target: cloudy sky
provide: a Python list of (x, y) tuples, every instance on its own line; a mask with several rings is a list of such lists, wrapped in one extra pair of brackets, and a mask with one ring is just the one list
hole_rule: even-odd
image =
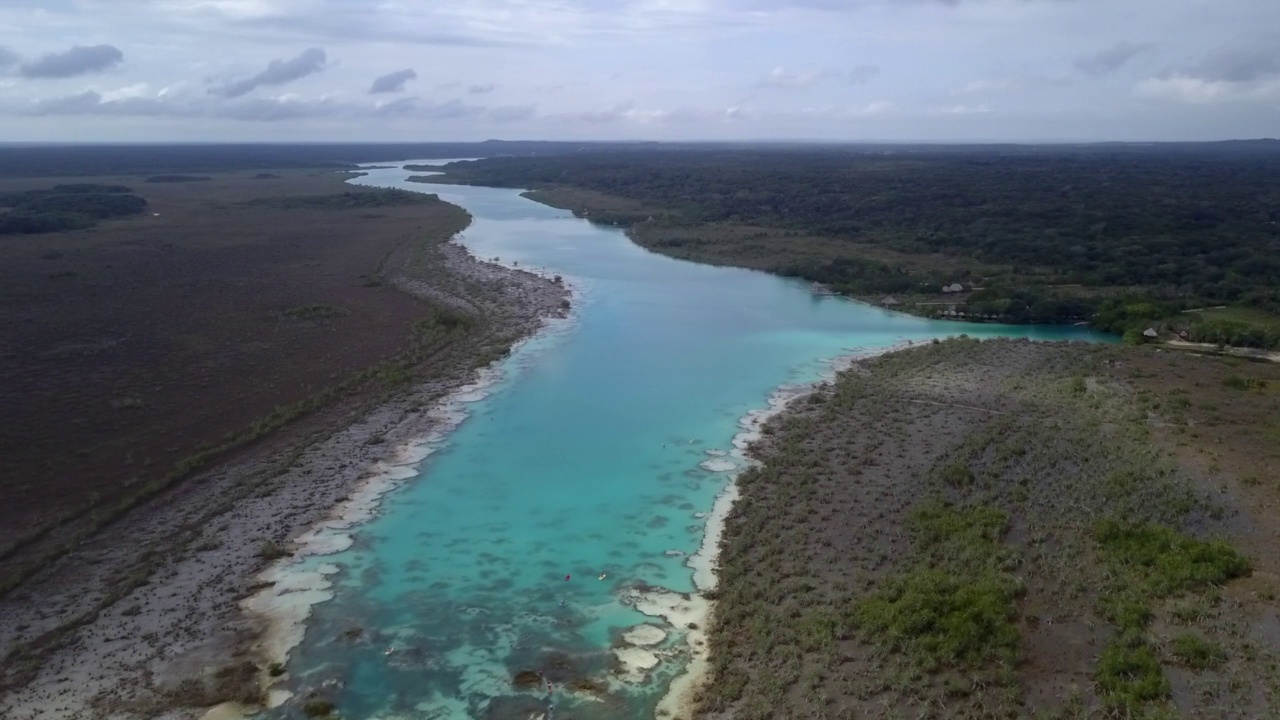
[(1280, 0), (0, 0), (0, 141), (621, 139), (1058, 140), (1189, 140), (1280, 136)]

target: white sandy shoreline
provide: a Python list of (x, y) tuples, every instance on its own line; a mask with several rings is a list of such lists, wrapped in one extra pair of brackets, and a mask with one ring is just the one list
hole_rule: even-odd
[[(376, 517), (384, 497), (404, 482), (418, 475), (422, 462), (439, 449), (469, 416), (466, 405), (484, 398), (506, 378), (505, 358), (477, 371), (476, 380), (453, 390), (424, 412), (432, 427), (429, 434), (412, 438), (397, 447), (390, 458), (376, 461), (369, 470), (371, 474), (355, 488), (350, 498), (333, 509), (329, 517), (317, 523), (294, 541), (295, 551), (290, 557), (274, 563), (259, 574), (258, 579), (269, 586), (242, 601), (243, 610), (263, 618), (266, 627), (257, 649), (263, 664), (285, 663), (291, 651), (303, 640), (311, 607), (333, 598), (329, 577), (341, 569), (326, 563), (310, 569), (308, 559), (339, 553), (352, 547), (354, 529)], [(272, 678), (264, 674), (263, 681), (268, 690), (268, 707), (276, 707), (291, 696), (287, 691), (276, 688)], [(538, 334), (527, 337), (512, 347), (511, 353), (556, 327), (549, 322)], [(567, 324), (567, 317), (558, 324)]]
[[(679, 605), (681, 626), (694, 625), (686, 633), (689, 661), (684, 671), (674, 678), (667, 692), (657, 704), (657, 718), (689, 718), (695, 709), (697, 690), (710, 679), (710, 662), (707, 636), (716, 606), (704, 595), (718, 586), (716, 571), (726, 521), (740, 495), (736, 480), (736, 475), (757, 463), (750, 455), (750, 447), (761, 438), (764, 425), (787, 410), (792, 402), (807, 396), (841, 372), (864, 360), (912, 347), (918, 344), (907, 339), (883, 348), (855, 351), (829, 361), (829, 370), (822, 373), (822, 378), (809, 383), (783, 385), (769, 395), (766, 408), (751, 411), (739, 420), (740, 432), (734, 435), (732, 456), (739, 461), (706, 517), (703, 540), (698, 551), (688, 558), (687, 564), (692, 571), (696, 592)], [(662, 595), (677, 595), (673, 593), (660, 593), (645, 606), (637, 602), (637, 609), (655, 616), (670, 618), (674, 603), (661, 601)]]
[[(286, 664), (291, 651), (303, 641), (312, 606), (333, 598), (329, 577), (341, 569), (326, 563), (310, 569), (308, 559), (344, 552), (354, 544), (353, 530), (375, 518), (386, 495), (419, 474), (421, 463), (438, 450), (470, 415), (465, 406), (488, 397), (495, 387), (507, 378), (507, 361), (530, 343), (568, 328), (575, 318), (572, 314), (561, 317), (546, 317), (538, 331), (515, 342), (506, 356), (476, 371), (473, 381), (456, 388), (423, 411), (431, 432), (410, 438), (398, 445), (389, 458), (376, 460), (366, 473), (367, 477), (354, 489), (349, 499), (333, 508), (330, 514), (295, 539), (293, 555), (271, 564), (257, 576), (266, 587), (241, 602), (243, 610), (262, 619), (265, 628), (255, 650), (264, 668), (273, 663)], [(268, 707), (276, 707), (290, 698), (292, 694), (280, 687), (283, 678), (273, 678), (264, 672), (261, 677), (268, 699)], [(202, 719), (247, 717), (235, 703), (228, 703), (211, 709)], [(478, 262), (551, 280), (552, 275), (492, 259)], [(571, 283), (560, 280), (576, 306), (578, 292)], [(474, 254), (456, 238), (449, 243), (474, 258)]]

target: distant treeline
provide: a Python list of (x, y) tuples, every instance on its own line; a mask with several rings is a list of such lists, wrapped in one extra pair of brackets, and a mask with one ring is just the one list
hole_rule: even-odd
[(348, 168), (358, 163), (401, 160), (408, 158), (446, 158), (579, 152), (587, 145), (577, 143), (484, 141), (480, 143), (424, 143), (402, 144), (371, 143), (179, 145), (83, 145), (63, 146), (41, 145), (0, 145), (0, 177), (102, 176), (212, 173), (277, 168)]
[(377, 189), (377, 190), (346, 192), (323, 195), (262, 197), (247, 201), (249, 205), (279, 209), (336, 209), (367, 208), (436, 203), (439, 196), (393, 189)]
[(0, 234), (34, 234), (91, 227), (99, 220), (142, 213), (148, 204), (145, 199), (132, 193), (131, 188), (119, 185), (63, 184), (52, 188), (0, 194), (0, 208), (9, 208), (6, 212), (0, 213)]
[(206, 176), (198, 176), (175, 174), (170, 174), (166, 175), (157, 175), (146, 178), (145, 182), (152, 183), (176, 183), (199, 182), (209, 181), (213, 178)]
[[(766, 227), (850, 244), (850, 255), (817, 261), (802, 255), (769, 269), (826, 283), (850, 293), (938, 292), (940, 283), (973, 276), (966, 265), (1003, 266), (1009, 271), (997, 277), (974, 277), (985, 290), (968, 299), (973, 311), (1022, 322), (1062, 322), (1090, 319), (1102, 312), (1101, 324), (1124, 326), (1134, 320), (1123, 311), (1136, 298), (1176, 310), (1201, 304), (1245, 304), (1280, 312), (1280, 141), (1191, 145), (946, 148), (850, 148), (724, 149), (658, 153), (606, 152), (523, 158), (495, 158), (451, 166), (449, 176), (464, 182), (525, 188), (579, 187), (637, 201), (660, 211), (591, 213), (591, 220), (628, 225), (649, 222), (675, 225), (734, 224)], [(923, 272), (860, 256), (852, 244), (873, 245), (909, 255), (942, 254), (956, 259), (950, 273)], [(1115, 292), (1057, 292), (1053, 286), (1070, 284)]]

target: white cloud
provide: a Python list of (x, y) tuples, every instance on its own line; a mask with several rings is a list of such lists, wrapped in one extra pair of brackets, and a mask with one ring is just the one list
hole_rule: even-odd
[(1192, 105), (1214, 105), (1228, 103), (1272, 102), (1280, 98), (1280, 78), (1275, 78), (1244, 83), (1236, 83), (1220, 80), (1210, 80), (1178, 74), (1163, 77), (1149, 78), (1138, 83), (1134, 90), (1137, 96), (1148, 99), (1177, 102)]
[(762, 87), (786, 89), (806, 88), (824, 80), (834, 77), (837, 73), (835, 69), (827, 68), (804, 72), (792, 72), (781, 66), (776, 66), (757, 83)]
[(757, 85), (765, 88), (788, 89), (799, 89), (808, 88), (823, 82), (843, 77), (852, 85), (865, 85), (880, 73), (880, 68), (875, 65), (859, 65), (844, 73), (836, 67), (826, 67), (802, 71), (791, 71), (783, 66), (776, 66), (758, 81)]
[(102, 93), (102, 99), (107, 102), (145, 96), (149, 95), (149, 86), (146, 82), (141, 82), (108, 91)]
[(1173, 101), (1193, 105), (1206, 105), (1226, 103), (1244, 103), (1274, 100), (1280, 93), (1280, 49), (1268, 47), (1263, 49), (1249, 48), (1235, 48), (1229, 51), (1215, 53), (1192, 65), (1166, 71), (1158, 76), (1145, 79), (1135, 86), (1134, 91), (1138, 96), (1150, 99)]
[(992, 112), (991, 108), (985, 104), (973, 105), (965, 105), (964, 104), (947, 107), (941, 110), (941, 114), (954, 115), (977, 115), (986, 114)]
[(231, 101), (199, 94), (166, 92), (169, 88), (153, 94), (142, 86), (132, 86), (105, 93), (89, 90), (69, 95), (43, 98), (18, 109), (29, 116), (105, 116), (149, 118), (227, 119), (258, 122), (288, 121), (307, 118), (351, 121), (375, 119), (456, 120), (467, 119), (504, 123), (531, 118), (536, 114), (533, 106), (480, 106), (452, 100), (442, 102), (414, 97), (401, 98), (394, 101), (367, 103), (323, 97), (310, 98), (291, 93), (270, 97), (241, 98)]

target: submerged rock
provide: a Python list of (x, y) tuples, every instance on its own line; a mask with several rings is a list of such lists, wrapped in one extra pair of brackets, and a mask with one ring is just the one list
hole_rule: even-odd
[(501, 696), (490, 699), (485, 707), (481, 716), (485, 720), (529, 720), (533, 718), (544, 717), (549, 704), (546, 700), (536, 699), (526, 695), (517, 696)]
[(541, 674), (535, 671), (529, 670), (516, 672), (512, 680), (513, 687), (520, 689), (533, 689), (543, 686), (543, 680)]

